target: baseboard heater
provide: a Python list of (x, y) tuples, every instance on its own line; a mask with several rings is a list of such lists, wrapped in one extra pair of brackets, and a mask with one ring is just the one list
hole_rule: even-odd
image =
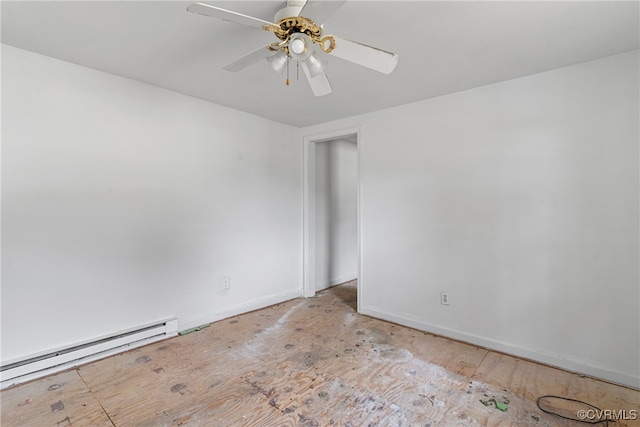
[(171, 318), (123, 331), (110, 336), (101, 337), (93, 340), (42, 354), (38, 354), (21, 360), (5, 362), (0, 367), (0, 389), (54, 373), (147, 344), (177, 335), (178, 322), (176, 318)]

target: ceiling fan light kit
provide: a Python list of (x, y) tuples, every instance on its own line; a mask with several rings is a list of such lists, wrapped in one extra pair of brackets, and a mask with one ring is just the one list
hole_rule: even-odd
[(311, 76), (314, 77), (325, 70), (327, 64), (326, 61), (322, 61), (315, 53), (313, 47), (313, 43), (309, 36), (303, 33), (295, 33), (290, 36), (288, 46), (288, 55), (299, 63), (305, 63), (309, 69)]
[(331, 93), (332, 89), (325, 72), (327, 61), (324, 55), (332, 55), (385, 74), (391, 73), (397, 64), (398, 56), (392, 53), (330, 35), (323, 35), (323, 28), (315, 22), (323, 22), (344, 4), (346, 0), (334, 1), (312, 0), (289, 0), (284, 8), (275, 14), (275, 23), (201, 3), (195, 3), (186, 8), (190, 12), (250, 26), (272, 32), (280, 40), (258, 49), (223, 67), (227, 71), (239, 71), (264, 58), (274, 71), (281, 75), (288, 69), (289, 62), (292, 58), (303, 70), (315, 96), (321, 96)]

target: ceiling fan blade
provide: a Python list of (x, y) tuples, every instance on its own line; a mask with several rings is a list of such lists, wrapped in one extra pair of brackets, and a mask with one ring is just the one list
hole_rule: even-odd
[(265, 46), (253, 51), (231, 63), (223, 67), (224, 70), (236, 72), (241, 70), (263, 59), (273, 55), (277, 53), (269, 49)]
[(311, 87), (312, 91), (316, 97), (323, 96), (328, 94), (332, 92), (332, 88), (325, 72), (318, 73), (315, 77), (311, 77), (310, 71), (305, 63), (299, 63), (304, 72)]
[(334, 49), (329, 54), (385, 74), (390, 74), (396, 66), (398, 61), (398, 55), (369, 46), (334, 36), (336, 44)]
[(195, 3), (187, 7), (187, 11), (194, 13), (210, 17), (213, 17), (232, 22), (263, 29), (266, 26), (273, 25), (272, 23), (264, 20), (239, 13), (227, 10), (201, 3)]
[(329, 1), (325, 0), (308, 0), (299, 15), (312, 19), (316, 24), (321, 25), (336, 11), (346, 3), (346, 0), (333, 0)]

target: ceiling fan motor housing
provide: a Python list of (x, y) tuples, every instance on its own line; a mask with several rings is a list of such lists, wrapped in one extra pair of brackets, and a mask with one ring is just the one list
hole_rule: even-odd
[(274, 19), (274, 22), (278, 22), (284, 18), (295, 17), (299, 15), (306, 2), (303, 0), (288, 0), (286, 6), (277, 12)]

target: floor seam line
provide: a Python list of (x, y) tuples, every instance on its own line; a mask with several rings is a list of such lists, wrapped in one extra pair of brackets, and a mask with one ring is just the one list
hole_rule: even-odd
[(484, 362), (484, 361), (489, 354), (490, 352), (489, 350), (485, 350), (485, 354), (480, 362), (478, 363), (470, 377), (471, 380), (475, 379), (476, 374), (479, 368), (481, 367)]
[(113, 427), (117, 427), (114, 421), (111, 417), (102, 403), (91, 389), (91, 388), (87, 383), (81, 374), (79, 369), (75, 369), (76, 372), (78, 376), (82, 381), (85, 385), (87, 389), (92, 396), (96, 401), (100, 407), (111, 423)]

